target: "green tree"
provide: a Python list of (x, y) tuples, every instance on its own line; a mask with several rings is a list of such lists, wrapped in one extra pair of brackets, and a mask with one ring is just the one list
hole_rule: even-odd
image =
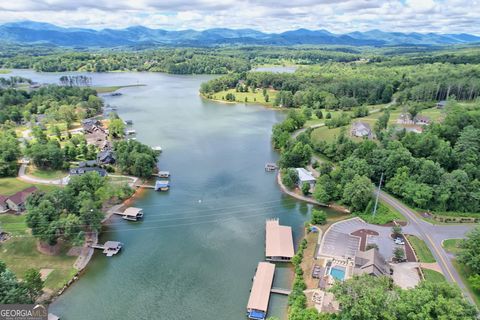
[(315, 225), (322, 225), (326, 224), (327, 220), (327, 214), (322, 210), (312, 209), (312, 214), (311, 223)]
[(23, 279), (23, 283), (25, 287), (27, 290), (29, 297), (31, 301), (35, 301), (42, 293), (44, 283), (42, 279), (39, 271), (35, 269), (28, 269), (25, 273), (25, 275)]
[(294, 189), (297, 184), (299, 180), (297, 171), (295, 169), (289, 168), (287, 169), (282, 169), (281, 173), (282, 179), (282, 183), (289, 189)]
[(301, 190), (304, 195), (308, 195), (310, 192), (310, 184), (308, 183), (303, 183), (301, 187)]
[(405, 252), (403, 248), (399, 247), (395, 247), (393, 251), (393, 256), (396, 261), (403, 261), (405, 258)]
[(460, 243), (460, 251), (458, 254), (458, 261), (463, 264), (467, 266), (471, 269), (474, 274), (480, 274), (480, 228), (478, 227), (471, 231), (467, 234), (465, 239)]
[(108, 128), (110, 137), (115, 138), (121, 138), (125, 136), (125, 124), (122, 120), (118, 118), (114, 118), (109, 121)]
[(369, 178), (365, 176), (356, 175), (351, 182), (346, 183), (342, 199), (343, 202), (350, 206), (351, 210), (354, 212), (363, 212), (372, 198), (373, 186)]

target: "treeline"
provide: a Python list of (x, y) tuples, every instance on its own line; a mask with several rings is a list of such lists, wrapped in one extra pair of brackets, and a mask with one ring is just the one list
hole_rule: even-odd
[[(344, 132), (332, 143), (321, 141), (314, 144), (313, 148), (339, 164), (335, 169), (322, 169), (314, 194), (319, 202), (342, 201), (350, 206), (359, 213), (367, 206), (368, 200), (362, 201), (361, 199), (368, 196), (367, 188), (371, 190), (371, 181), (378, 185), (382, 176), (385, 189), (397, 196), (410, 205), (422, 209), (461, 215), (480, 212), (480, 104), (470, 109), (450, 101), (447, 110), (447, 114), (443, 123), (430, 125), (422, 134), (400, 131), (394, 128), (386, 128), (385, 124), (377, 126), (383, 133), (379, 135), (380, 144), (367, 140), (357, 143), (347, 138)], [(356, 188), (348, 188), (352, 183), (357, 183)]]
[(122, 140), (114, 143), (114, 149), (116, 157), (116, 163), (123, 174), (133, 175), (137, 177), (146, 178), (150, 178), (155, 171), (158, 158), (158, 152), (153, 150), (152, 148), (135, 140)]
[(309, 108), (341, 109), (348, 110), (358, 105), (389, 103), (395, 96), (398, 102), (413, 101), (435, 101), (444, 100), (450, 97), (455, 97), (459, 100), (474, 100), (480, 96), (480, 65), (459, 65), (436, 63), (411, 66), (387, 66), (369, 63), (353, 64), (329, 63), (322, 65), (304, 67), (291, 74), (287, 73), (251, 72), (229, 75), (212, 80), (202, 85), (200, 89), (201, 93), (207, 96), (220, 91), (236, 87), (239, 81), (254, 89), (269, 88), (278, 90), (276, 105), (286, 107), (298, 107), (305, 106)]
[(94, 72), (121, 71), (142, 71), (163, 72), (175, 74), (225, 74), (231, 72), (242, 72), (251, 69), (248, 60), (235, 57), (219, 55), (214, 51), (201, 49), (162, 49), (134, 52), (100, 52), (94, 53), (86, 52), (74, 53), (68, 52), (42, 56), (26, 56), (22, 55), (0, 59), (0, 65), (5, 68), (31, 68), (37, 71), (48, 72), (81, 71)]
[(0, 260), (0, 304), (33, 304), (42, 293), (43, 285), (44, 283), (38, 270), (28, 268), (20, 281), (11, 270), (7, 268), (5, 263)]
[(12, 88), (4, 88), (0, 87), (0, 125), (9, 120), (18, 123), (25, 121), (35, 120), (35, 117), (40, 114), (44, 114), (53, 120), (60, 121), (64, 121), (68, 123), (98, 114), (101, 110), (103, 104), (102, 100), (98, 97), (96, 91), (90, 88), (70, 87), (51, 85), (34, 90), (28, 91), (22, 89)]

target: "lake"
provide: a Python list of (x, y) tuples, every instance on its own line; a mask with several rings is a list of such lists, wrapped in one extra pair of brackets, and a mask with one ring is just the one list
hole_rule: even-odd
[[(281, 193), (274, 174), (263, 171), (265, 163), (277, 160), (278, 155), (270, 145), (271, 127), (285, 117), (283, 113), (253, 105), (217, 103), (202, 99), (197, 92), (200, 84), (213, 76), (184, 76), (155, 73), (90, 73), (94, 85), (108, 86), (113, 85), (145, 84), (146, 86), (121, 89), (122, 96), (113, 97), (105, 94), (106, 103), (117, 106), (121, 118), (132, 120), (138, 140), (152, 146), (161, 146), (164, 150), (159, 159), (159, 169), (171, 171), (171, 190), (163, 194), (145, 190), (132, 204), (144, 209), (144, 220), (137, 223), (125, 221), (115, 216), (102, 234), (100, 241), (115, 240), (124, 243), (123, 251), (110, 259), (96, 252), (82, 277), (50, 306), (50, 311), (66, 319), (196, 319), (245, 319), (246, 306), (257, 263), (264, 260), (265, 219), (275, 217), (280, 218), (280, 224), (293, 226), (295, 241), (301, 239), (304, 222), (310, 218), (311, 206), (295, 200)], [(62, 73), (38, 73), (26, 70), (16, 70), (9, 75), (20, 75), (39, 82), (57, 83)], [(269, 315), (284, 318), (286, 313), (287, 297), (272, 295)], [(287, 265), (280, 265), (276, 273), (275, 286), (290, 287), (294, 272)]]

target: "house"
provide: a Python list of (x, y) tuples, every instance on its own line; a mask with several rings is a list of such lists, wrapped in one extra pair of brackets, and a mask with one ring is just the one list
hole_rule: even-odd
[(77, 167), (75, 168), (71, 168), (69, 172), (72, 176), (78, 175), (82, 175), (89, 172), (97, 172), (101, 177), (105, 177), (107, 174), (106, 170), (98, 167)]
[(96, 119), (90, 118), (88, 119), (86, 119), (82, 120), (82, 126), (85, 132), (93, 132), (95, 129), (95, 127), (100, 127), (101, 125), (100, 121)]
[(271, 219), (266, 221), (266, 240), (265, 255), (267, 261), (286, 262), (290, 261), (294, 255), (294, 249), (292, 232), (292, 228), (288, 226), (284, 226), (280, 225), (278, 219)]
[(354, 274), (367, 274), (375, 276), (389, 275), (390, 273), (389, 267), (384, 259), (376, 248), (372, 248), (367, 251), (357, 251), (355, 258), (355, 263)]
[(9, 197), (0, 195), (0, 213), (1, 213), (5, 212), (9, 210), (8, 205), (6, 201), (8, 198)]
[(106, 149), (98, 153), (97, 158), (98, 162), (102, 164), (114, 164), (116, 160), (115, 157), (113, 150), (109, 149)]
[(298, 185), (301, 187), (304, 183), (308, 183), (312, 187), (315, 185), (316, 181), (315, 177), (312, 174), (312, 173), (303, 168), (296, 168), (296, 169), (299, 179)]
[(446, 107), (447, 103), (447, 101), (445, 100), (441, 100), (443, 101), (439, 101), (436, 105), (437, 108), (440, 109), (444, 109)]
[(37, 188), (33, 186), (34, 187), (30, 187), (18, 192), (13, 195), (8, 197), (5, 202), (8, 206), (9, 209), (17, 212), (21, 212), (25, 209), (25, 205), (27, 198), (38, 190)]
[(368, 123), (360, 122), (356, 122), (352, 124), (351, 133), (352, 136), (357, 137), (366, 137), (370, 138), (372, 135), (372, 131), (369, 124)]

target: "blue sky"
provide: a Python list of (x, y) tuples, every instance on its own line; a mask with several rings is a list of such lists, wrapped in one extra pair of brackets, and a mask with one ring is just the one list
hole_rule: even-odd
[(273, 0), (254, 1), (250, 0), (225, 0), (221, 1), (203, 0), (85, 0), (78, 1), (64, 0), (0, 0), (0, 23), (24, 20), (31, 20), (52, 23), (63, 26), (100, 28), (121, 28), (136, 25), (174, 30), (183, 29), (203, 29), (215, 27), (242, 28), (251, 28), (267, 32), (278, 32), (300, 28), (323, 29), (339, 33), (377, 29), (388, 31), (411, 32), (470, 33), (480, 35), (480, 0), (467, 1), (463, 0), (392, 0), (388, 1), (366, 0), (291, 0), (287, 1)]

